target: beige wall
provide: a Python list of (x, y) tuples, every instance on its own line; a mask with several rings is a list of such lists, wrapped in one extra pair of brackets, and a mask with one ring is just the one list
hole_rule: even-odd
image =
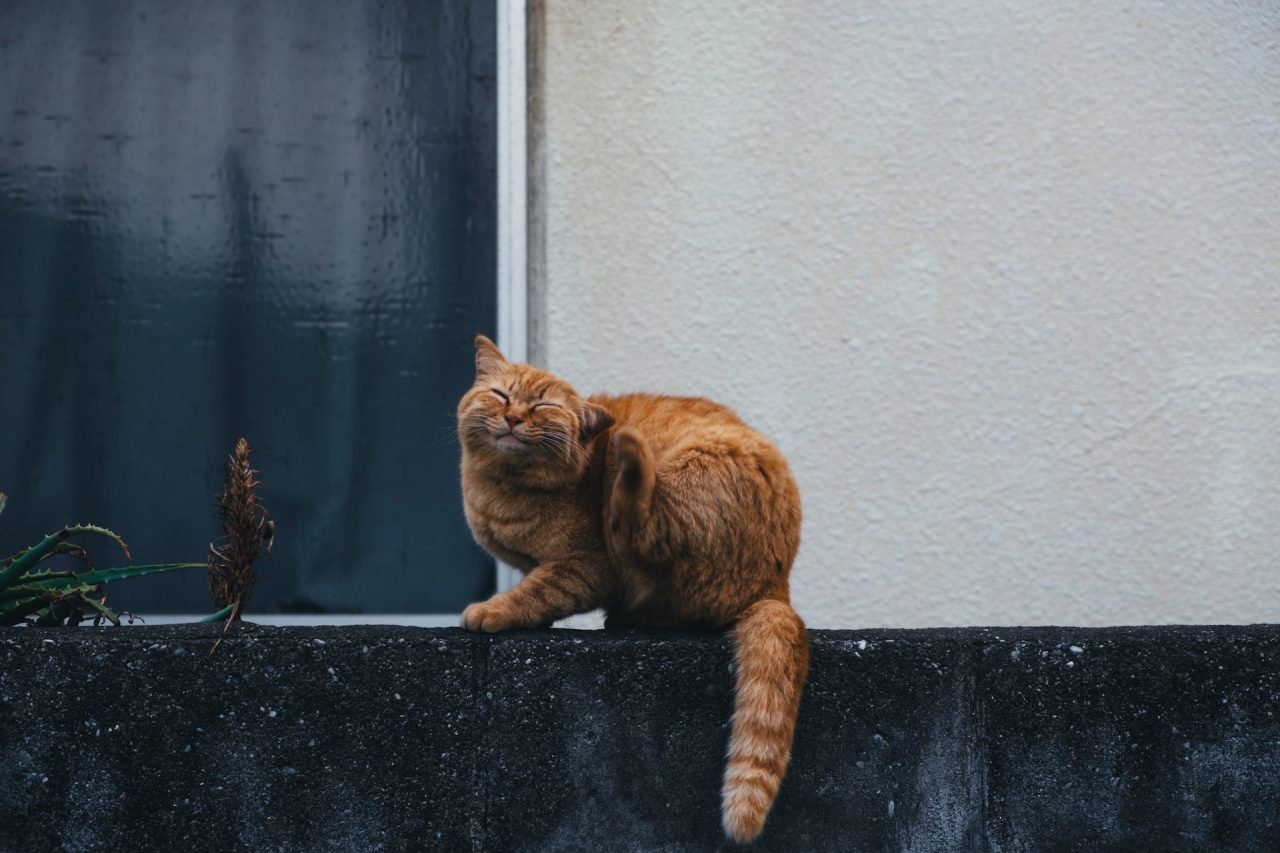
[(805, 540), (792, 582), (797, 607), (813, 626), (1280, 621), (1280, 7), (1270, 0), (1230, 3), (1083, 2), (729, 2), (551, 0), (533, 10), (538, 53), (535, 91), (533, 344), (536, 358), (586, 390), (702, 393), (733, 405), (788, 453), (805, 498)]

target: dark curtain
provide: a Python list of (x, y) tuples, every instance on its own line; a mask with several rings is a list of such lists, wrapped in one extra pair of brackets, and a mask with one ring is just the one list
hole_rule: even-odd
[[(12, 552), (67, 522), (90, 521), (112, 527), (130, 543), (136, 562), (201, 560), (218, 529), (212, 503), (236, 437), (249, 437), (278, 532), (275, 552), (261, 561), (253, 611), (454, 612), (492, 587), (492, 564), (472, 542), (461, 514), (452, 410), (472, 378), (472, 335), (493, 329), (496, 260), (495, 21), (490, 2), (348, 2), (344, 0), (255, 0), (235, 3), (6, 0), (0, 6), (0, 486), (10, 497), (0, 521), (0, 555)], [(120, 583), (108, 602), (138, 612), (210, 610), (205, 578), (190, 574)]]

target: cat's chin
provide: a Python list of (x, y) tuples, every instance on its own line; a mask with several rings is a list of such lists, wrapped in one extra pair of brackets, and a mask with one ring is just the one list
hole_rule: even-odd
[(503, 452), (510, 453), (521, 452), (527, 449), (528, 445), (527, 441), (511, 433), (507, 433), (496, 437), (493, 442), (494, 447)]

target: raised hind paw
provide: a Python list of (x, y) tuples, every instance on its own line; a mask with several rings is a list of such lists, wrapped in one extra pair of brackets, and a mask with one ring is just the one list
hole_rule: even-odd
[(633, 488), (641, 485), (645, 473), (651, 462), (649, 449), (647, 443), (638, 431), (629, 427), (622, 427), (616, 433), (614, 439), (614, 448), (618, 464), (619, 476), (624, 484)]
[(617, 540), (629, 542), (635, 529), (644, 524), (649, 512), (649, 505), (655, 482), (655, 476), (652, 453), (642, 434), (636, 430), (628, 427), (621, 427), (613, 438), (613, 447), (617, 464), (617, 474), (613, 485), (610, 505), (609, 532)]

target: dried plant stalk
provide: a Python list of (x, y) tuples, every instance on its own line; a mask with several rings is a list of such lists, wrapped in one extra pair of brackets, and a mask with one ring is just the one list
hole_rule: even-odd
[(250, 466), (250, 446), (245, 438), (240, 438), (227, 462), (224, 487), (216, 502), (224, 533), (219, 545), (209, 544), (208, 562), (209, 586), (216, 608), (233, 607), (227, 621), (239, 619), (251, 596), (255, 582), (254, 563), (265, 540), (269, 554), (274, 534), (274, 526), (270, 514), (257, 500), (258, 472)]

